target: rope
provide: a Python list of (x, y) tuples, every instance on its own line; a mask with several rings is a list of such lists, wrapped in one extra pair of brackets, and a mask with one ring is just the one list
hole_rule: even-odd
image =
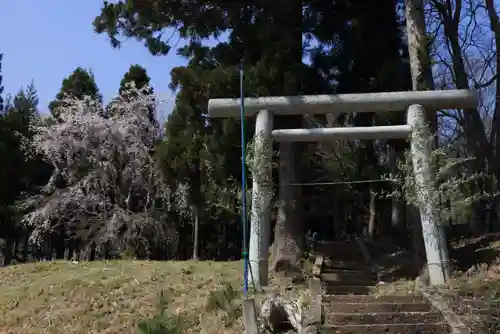
[(346, 181), (324, 182), (302, 183), (298, 183), (280, 184), (277, 186), (312, 186), (331, 185), (338, 185), (359, 184), (367, 183), (388, 182), (394, 182), (402, 180), (403, 179), (375, 179), (373, 180), (362, 180)]

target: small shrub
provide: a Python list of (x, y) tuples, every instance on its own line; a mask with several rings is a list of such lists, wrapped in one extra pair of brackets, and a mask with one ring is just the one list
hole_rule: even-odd
[(160, 294), (158, 307), (157, 309), (157, 313), (151, 318), (140, 321), (137, 326), (138, 332), (140, 334), (178, 334), (182, 333), (185, 329), (186, 324), (183, 318), (179, 315), (173, 315), (168, 313), (168, 307), (170, 300), (163, 290)]
[(137, 258), (135, 250), (131, 247), (126, 247), (125, 249), (120, 252), (120, 259), (125, 260), (136, 260)]
[(237, 302), (237, 298), (240, 294), (229, 284), (224, 284), (223, 287), (215, 291), (211, 291), (208, 297), (206, 307), (207, 311), (212, 312), (221, 311), (225, 312), (224, 322), (229, 325), (241, 316), (241, 305)]

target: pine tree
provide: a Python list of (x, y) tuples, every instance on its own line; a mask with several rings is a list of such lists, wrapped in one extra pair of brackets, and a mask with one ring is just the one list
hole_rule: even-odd
[[(150, 85), (150, 78), (147, 73), (146, 69), (141, 66), (136, 64), (137, 65), (131, 65), (129, 69), (125, 74), (120, 83), (119, 92), (120, 96), (124, 94), (129, 83), (133, 82), (136, 89), (142, 89), (145, 87)], [(149, 93), (152, 95), (153, 91), (152, 87), (149, 87)]]
[[(0, 167), (0, 182), (4, 185), (0, 193), (0, 236), (6, 239), (7, 245), (4, 255), (8, 264), (13, 255), (11, 246), (15, 238), (28, 238), (29, 232), (22, 226), (18, 226), (18, 220), (22, 213), (15, 204), (26, 195), (37, 193), (39, 186), (45, 183), (51, 172), (51, 168), (37, 157), (27, 156), (22, 147), (22, 140), (31, 140), (33, 136), (31, 126), (38, 117), (38, 94), (34, 84), (30, 83), (26, 89), (22, 89), (17, 93), (9, 104), (5, 106), (5, 110), (0, 119), (0, 135), (2, 139), (0, 146), (0, 154), (3, 158), (4, 163)], [(24, 246), (24, 259), (27, 255), (27, 240)]]
[[(120, 82), (119, 91), (119, 95), (112, 100), (106, 107), (106, 115), (109, 116), (115, 115), (119, 110), (118, 106), (124, 101), (130, 101), (137, 97), (137, 92), (140, 91), (143, 96), (146, 96), (154, 94), (154, 90), (150, 85), (150, 78), (147, 73), (146, 69), (141, 66), (136, 64), (137, 65), (131, 65), (128, 71), (124, 75)], [(157, 123), (155, 116), (155, 109), (152, 104), (149, 107), (149, 113), (150, 121)]]
[(97, 86), (93, 73), (78, 66), (69, 76), (63, 79), (61, 88), (55, 99), (49, 105), (50, 111), (54, 118), (58, 118), (59, 113), (61, 108), (64, 107), (63, 102), (66, 97), (70, 96), (80, 100), (85, 97), (89, 97), (97, 101), (102, 102), (102, 97)]
[(2, 71), (2, 67), (3, 53), (0, 53), (0, 112), (1, 114), (4, 110), (4, 101), (3, 96), (4, 88), (2, 84), (3, 78)]

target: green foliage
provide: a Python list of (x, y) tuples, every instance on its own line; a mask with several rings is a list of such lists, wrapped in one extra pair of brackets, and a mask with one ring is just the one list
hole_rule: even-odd
[[(119, 94), (122, 95), (127, 88), (127, 84), (134, 83), (136, 89), (141, 89), (150, 85), (150, 78), (147, 74), (146, 69), (145, 69), (139, 65), (131, 65), (129, 69), (125, 74), (120, 83)], [(151, 94), (153, 91), (151, 88)]]
[[(468, 217), (473, 213), (474, 205), (482, 201), (493, 200), (500, 195), (497, 183), (494, 177), (483, 172), (469, 173), (467, 165), (474, 163), (475, 158), (463, 157), (455, 157), (451, 155), (450, 147), (443, 146), (431, 151), (431, 163), (430, 167), (431, 173), (431, 202), (434, 203), (441, 223), (446, 225), (450, 220), (459, 223)], [(386, 179), (399, 180), (400, 188), (386, 193), (380, 191), (380, 197), (403, 199), (406, 203), (419, 207), (419, 191), (427, 191), (427, 189), (420, 189), (416, 186), (411, 151), (406, 151), (403, 159), (397, 160), (398, 172), (389, 175)]]
[[(112, 100), (106, 107), (106, 113), (109, 117), (119, 110), (120, 102), (127, 101), (131, 101), (137, 97), (136, 91), (140, 91), (143, 95), (150, 95), (154, 93), (154, 91), (150, 85), (150, 78), (147, 74), (146, 69), (145, 69), (139, 65), (131, 65), (128, 71), (124, 75), (120, 83), (119, 92), (119, 96)], [(156, 123), (155, 116), (155, 109), (153, 105), (148, 106), (150, 110), (149, 115), (151, 121)]]
[(152, 318), (143, 320), (138, 323), (137, 328), (139, 334), (178, 334), (183, 333), (186, 325), (183, 318), (179, 315), (171, 315), (168, 310), (168, 307), (170, 303), (170, 299), (166, 293), (162, 290), (160, 294), (157, 308), (157, 312)]
[(6, 105), (5, 112), (0, 118), (2, 133), (2, 142), (1, 146), (4, 151), (2, 155), (4, 163), (2, 165), (3, 169), (0, 175), (4, 179), (2, 188), (10, 194), (16, 194), (11, 199), (11, 203), (23, 192), (30, 189), (34, 190), (35, 186), (40, 180), (40, 174), (41, 170), (36, 170), (42, 167), (41, 161), (26, 159), (22, 147), (22, 140), (30, 140), (33, 134), (30, 128), (31, 123), (38, 119), (38, 98), (35, 86), (32, 82), (26, 89), (20, 90), (8, 105)]
[[(178, 183), (187, 184), (189, 191), (189, 205), (200, 209), (203, 230), (207, 231), (203, 223), (209, 221), (222, 229), (230, 223), (220, 221), (228, 213), (236, 219), (239, 212), (241, 193), (239, 124), (233, 120), (210, 120), (205, 113), (209, 98), (239, 96), (239, 66), (242, 61), (245, 71), (244, 87), (246, 96), (341, 93), (405, 90), (410, 88), (409, 67), (403, 63), (400, 27), (403, 23), (397, 18), (396, 3), (387, 0), (381, 3), (365, 0), (354, 2), (300, 2), (296, 1), (258, 2), (246, 7), (236, 3), (192, 1), (149, 2), (145, 4), (124, 0), (112, 3), (106, 2), (94, 22), (95, 32), (108, 34), (114, 47), (121, 46), (120, 37), (135, 38), (143, 42), (152, 54), (167, 54), (178, 38), (170, 39), (166, 30), (173, 27), (188, 44), (177, 50), (178, 54), (188, 59), (188, 65), (171, 70), (172, 89), (177, 92), (176, 105), (166, 124), (166, 138), (158, 147), (157, 156), (174, 192)], [(305, 182), (353, 179), (375, 178), (385, 169), (379, 164), (378, 156), (386, 143), (366, 142), (336, 147), (320, 144), (303, 151), (297, 163), (302, 175), (310, 176)], [(339, 125), (401, 124), (404, 120), (403, 113), (388, 114), (376, 119), (370, 113), (361, 113), (354, 118), (341, 115), (337, 120)], [(276, 127), (302, 127), (302, 117), (276, 118)], [(222, 33), (228, 34), (228, 40), (211, 47), (204, 45), (204, 38), (217, 37)], [(330, 188), (321, 194), (324, 199), (341, 196), (338, 190)], [(253, 122), (246, 122), (247, 143), (253, 135)], [(303, 56), (311, 56), (311, 66), (302, 62)], [(361, 198), (370, 189), (356, 189)], [(320, 43), (316, 47), (309, 42), (314, 38)], [(358, 215), (362, 216), (363, 210), (352, 209)], [(315, 150), (325, 154), (319, 158)], [(188, 217), (185, 222), (192, 223), (192, 217)], [(378, 52), (365, 52), (368, 48)]]
[[(30, 83), (26, 89), (22, 89), (6, 104), (4, 112), (0, 117), (0, 156), (2, 156), (2, 163), (0, 167), (0, 181), (2, 185), (0, 192), (0, 237), (9, 237), (17, 235), (23, 231), (22, 227), (17, 225), (20, 214), (15, 203), (26, 195), (36, 193), (39, 187), (47, 178), (50, 174), (50, 167), (37, 157), (27, 157), (23, 149), (23, 141), (30, 141), (33, 135), (31, 125), (38, 120), (38, 96), (34, 84)], [(7, 251), (6, 258), (10, 257)]]
[(2, 67), (3, 53), (0, 53), (0, 113), (2, 113), (4, 109), (4, 97), (3, 99), (4, 88), (2, 85), (3, 78), (2, 71)]
[(241, 317), (241, 313), (242, 311), (240, 303), (239, 305), (237, 298), (241, 296), (238, 291), (235, 291), (231, 284), (223, 284), (222, 288), (210, 292), (207, 302), (206, 308), (208, 312), (221, 311), (225, 312), (225, 319), (226, 325), (230, 325), (233, 321)]
[(63, 107), (63, 99), (68, 96), (81, 100), (86, 96), (98, 101), (102, 102), (102, 97), (99, 92), (94, 76), (92, 72), (78, 66), (69, 76), (63, 79), (60, 91), (56, 96), (56, 99), (49, 104), (49, 108), (52, 115), (57, 118), (59, 114), (59, 109)]

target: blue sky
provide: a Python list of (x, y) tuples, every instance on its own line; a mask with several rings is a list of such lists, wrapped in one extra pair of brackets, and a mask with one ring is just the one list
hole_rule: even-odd
[[(63, 78), (67, 76), (78, 66), (90, 69), (94, 72), (98, 86), (106, 101), (116, 95), (120, 80), (131, 64), (138, 64), (146, 68), (151, 80), (151, 84), (162, 99), (171, 100), (172, 94), (168, 87), (171, 68), (185, 64), (184, 60), (173, 52), (166, 56), (153, 57), (141, 43), (134, 40), (127, 41), (121, 49), (112, 49), (106, 35), (98, 35), (94, 33), (92, 23), (95, 16), (99, 14), (102, 0), (67, 1), (61, 0), (0, 0), (0, 53), (4, 53), (4, 58), (2, 63), (3, 83), (6, 93), (15, 93), (33, 79), (39, 93), (41, 112), (46, 111), (48, 103), (52, 100), (60, 89)], [(173, 104), (169, 103), (162, 108), (166, 112), (170, 112)]]

